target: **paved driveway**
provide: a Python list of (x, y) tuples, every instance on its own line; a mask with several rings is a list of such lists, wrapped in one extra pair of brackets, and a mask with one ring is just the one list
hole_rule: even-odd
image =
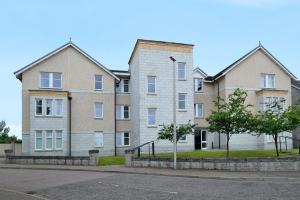
[(189, 178), (168, 176), (130, 174), (106, 173), (98, 172), (68, 171), (42, 170), (0, 169), (0, 199), (62, 199), (66, 200), (71, 199), (152, 199), (158, 200), (163, 199), (202, 199), (206, 200), (215, 199), (228, 199), (232, 200), (237, 199), (249, 200), (256, 199), (295, 199), (299, 200), (300, 192), (300, 179), (293, 180), (283, 179), (274, 181), (270, 180), (266, 181), (252, 180), (234, 180), (230, 179), (226, 180), (214, 179)]

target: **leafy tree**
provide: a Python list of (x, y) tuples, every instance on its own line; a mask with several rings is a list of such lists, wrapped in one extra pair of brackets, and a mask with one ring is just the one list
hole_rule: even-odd
[(274, 140), (276, 152), (276, 155), (279, 156), (278, 147), (278, 142), (279, 134), (283, 132), (291, 132), (297, 128), (300, 124), (300, 108), (297, 106), (291, 106), (287, 109), (285, 110), (283, 106), (285, 100), (275, 100), (271, 102), (270, 102), (266, 105), (267, 109), (264, 111), (260, 111), (256, 116), (255, 122), (256, 126), (254, 126), (255, 130), (254, 131), (258, 133), (258, 135), (264, 134), (272, 136)]
[(225, 134), (227, 142), (226, 141), (227, 157), (229, 157), (229, 143), (230, 139), (233, 134), (237, 134), (250, 132), (252, 129), (253, 121), (253, 117), (252, 113), (247, 109), (253, 105), (245, 105), (245, 103), (247, 96), (246, 92), (238, 88), (233, 93), (228, 96), (228, 102), (218, 96), (216, 101), (214, 101), (217, 111), (212, 111), (212, 114), (206, 119), (209, 124), (209, 132), (217, 132), (221, 134)]
[[(193, 133), (193, 129), (196, 125), (197, 124), (192, 124), (190, 120), (189, 120), (187, 124), (179, 125), (181, 126), (176, 126), (176, 142), (177, 144), (180, 139), (181, 138), (186, 135), (191, 134)], [(173, 137), (174, 124), (173, 123), (169, 125), (167, 125), (163, 124), (162, 127), (163, 127), (160, 131), (159, 129), (158, 138), (156, 139), (164, 140), (168, 140), (172, 142), (174, 142)]]
[(21, 140), (18, 140), (16, 136), (12, 135), (14, 136), (9, 136), (8, 134), (10, 130), (10, 128), (6, 126), (6, 125), (5, 121), (1, 121), (0, 124), (0, 143), (21, 143)]

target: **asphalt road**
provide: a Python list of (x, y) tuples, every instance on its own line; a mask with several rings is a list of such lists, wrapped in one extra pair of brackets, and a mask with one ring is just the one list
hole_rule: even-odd
[(282, 179), (274, 181), (248, 180), (235, 180), (229, 179), (225, 180), (215, 179), (188, 178), (180, 177), (149, 175), (125, 174), (93, 172), (73, 171), (39, 170), (0, 169), (0, 199), (55, 199), (59, 200), (78, 199), (152, 199), (156, 200), (165, 199), (202, 199), (206, 200), (217, 199), (228, 199), (232, 200), (237, 199), (249, 200), (258, 199), (300, 199), (300, 179), (290, 180), (286, 180)]

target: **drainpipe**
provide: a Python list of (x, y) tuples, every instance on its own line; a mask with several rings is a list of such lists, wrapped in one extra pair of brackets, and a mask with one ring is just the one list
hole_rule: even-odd
[(115, 87), (114, 92), (114, 119), (115, 125), (114, 123), (115, 128), (113, 129), (115, 129), (114, 133), (115, 131), (114, 136), (114, 144), (115, 156), (117, 156), (117, 152), (116, 139), (116, 78), (114, 81), (114, 89)]
[[(220, 107), (219, 109), (220, 98), (219, 100), (220, 96), (220, 94), (219, 81), (217, 81), (218, 89), (218, 99), (217, 97), (218, 105), (218, 109), (217, 107), (219, 113), (219, 111)], [(220, 131), (218, 134), (219, 143), (218, 148), (221, 149), (220, 138), (221, 140)]]
[(72, 122), (71, 113), (72, 113), (71, 110), (71, 103), (72, 97), (70, 96), (68, 96), (69, 106), (69, 157), (73, 156), (72, 155), (71, 150), (71, 120)]

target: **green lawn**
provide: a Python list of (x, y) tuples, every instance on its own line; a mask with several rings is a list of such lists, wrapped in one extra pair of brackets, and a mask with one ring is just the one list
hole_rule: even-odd
[[(196, 150), (198, 151), (178, 152), (176, 157), (181, 158), (222, 158), (226, 157), (226, 151), (218, 151), (200, 150)], [(275, 150), (238, 150), (234, 151), (230, 151), (230, 157), (276, 157), (276, 153)], [(124, 165), (125, 161), (125, 160), (124, 156), (109, 156), (105, 157), (100, 157), (98, 161), (98, 165), (102, 166), (109, 165)], [(172, 158), (174, 154), (170, 153), (159, 153), (161, 154), (156, 154), (155, 157), (160, 158)], [(288, 153), (280, 153), (280, 157), (284, 157), (293, 155), (298, 154), (298, 149), (293, 149), (293, 151)], [(143, 157), (148, 157), (148, 153), (147, 155), (140, 155)]]

